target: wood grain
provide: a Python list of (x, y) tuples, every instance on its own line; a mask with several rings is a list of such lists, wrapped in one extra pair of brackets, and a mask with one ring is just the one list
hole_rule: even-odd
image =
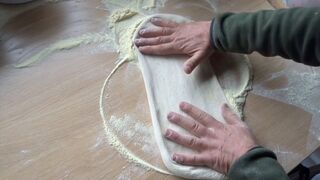
[[(38, 4), (30, 9), (30, 5), (9, 6), (1, 5), (0, 8), (12, 13), (15, 9), (28, 9), (11, 18), (1, 30), (0, 57), (0, 179), (118, 179), (122, 178), (141, 179), (180, 179), (176, 177), (163, 175), (152, 171), (146, 172), (140, 169), (136, 169), (118, 154), (106, 141), (103, 125), (99, 112), (98, 98), (103, 81), (114, 66), (117, 54), (111, 50), (101, 48), (97, 45), (82, 46), (71, 50), (54, 53), (39, 63), (29, 68), (15, 69), (12, 65), (28, 57), (55, 41), (91, 32), (98, 32), (104, 29), (108, 12), (103, 9), (99, 0), (86, 1), (82, 0), (73, 0), (54, 3), (34, 2)], [(278, 152), (281, 161), (287, 171), (291, 169), (314, 150), (320, 143), (310, 135), (308, 130), (312, 116), (302, 109), (277, 101), (256, 95), (250, 93), (245, 110), (246, 120), (261, 144), (273, 149), (280, 146), (291, 152), (288, 157)], [(129, 83), (125, 85), (120, 71), (113, 80), (111, 96), (123, 96), (126, 100), (121, 102), (115, 101), (110, 101), (111, 107), (107, 112), (120, 113), (135, 113), (138, 101), (140, 106), (138, 118), (150, 123), (150, 118), (144, 86), (140, 72), (135, 69), (129, 78)], [(186, 1), (184, 6), (179, 6), (180, 1), (169, 1), (159, 12), (175, 13), (185, 15), (189, 13), (195, 19), (209, 19), (213, 13), (225, 11), (255, 11), (261, 9), (272, 9), (268, 2), (263, 0), (252, 1), (248, 0), (234, 1), (223, 4), (217, 4), (219, 10), (205, 9), (197, 6), (197, 13), (190, 13), (195, 9)], [(253, 64), (255, 76), (254, 84), (261, 82), (269, 77), (273, 73), (287, 67), (287, 62), (277, 58), (265, 58), (257, 54), (249, 56)], [(284, 78), (266, 85), (267, 88), (278, 88), (286, 85)], [(135, 151), (143, 158), (155, 163), (159, 163), (159, 154), (156, 160), (137, 149)], [(123, 142), (129, 145), (135, 139), (127, 139)], [(122, 68), (138, 68), (131, 65), (126, 65)], [(206, 2), (202, 1), (202, 7), (206, 6)], [(132, 89), (123, 88), (130, 85)]]

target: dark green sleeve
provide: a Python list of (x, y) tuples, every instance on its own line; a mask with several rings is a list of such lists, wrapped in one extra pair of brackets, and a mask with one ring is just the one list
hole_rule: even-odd
[(233, 164), (228, 173), (229, 180), (290, 180), (281, 166), (277, 161), (276, 156), (273, 152), (262, 147), (258, 147), (251, 150), (241, 157)]
[(274, 56), (278, 55), (283, 57), (289, 59), (309, 65), (318, 66), (320, 65), (320, 8), (295, 8), (291, 9), (271, 10), (260, 11), (252, 13), (225, 13), (217, 16), (211, 23), (211, 41), (213, 46), (219, 50), (241, 53), (249, 53), (256, 51), (266, 56)]

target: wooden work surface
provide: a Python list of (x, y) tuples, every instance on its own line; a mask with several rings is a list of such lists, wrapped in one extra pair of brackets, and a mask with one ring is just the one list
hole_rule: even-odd
[[(104, 80), (114, 66), (117, 56), (113, 50), (96, 45), (81, 46), (73, 49), (57, 52), (49, 56), (39, 63), (29, 68), (15, 69), (13, 65), (58, 40), (79, 35), (90, 32), (98, 32), (105, 27), (107, 12), (98, 0), (71, 0), (54, 3), (49, 3), (37, 1), (28, 5), (10, 6), (1, 5), (0, 9), (10, 14), (20, 14), (10, 18), (1, 30), (0, 52), (0, 179), (134, 179), (180, 179), (176, 177), (163, 175), (153, 171), (144, 172), (133, 168), (108, 144), (99, 112), (99, 105), (98, 101), (101, 87)], [(319, 146), (319, 141), (309, 131), (312, 121), (312, 114), (298, 107), (265, 97), (250, 93), (245, 108), (246, 120), (261, 144), (274, 150), (278, 154), (280, 161), (288, 172)], [(285, 87), (288, 80), (284, 77), (274, 80), (266, 81), (273, 73), (278, 72), (286, 68), (303, 68), (307, 71), (313, 70), (279, 58), (266, 58), (255, 53), (249, 56), (253, 65), (254, 73), (254, 84), (264, 83), (265, 88), (274, 89)], [(132, 108), (130, 102), (137, 102), (137, 92), (143, 107), (142, 113), (145, 117), (145, 121), (150, 121), (145, 92), (141, 75), (136, 71), (135, 77), (130, 77), (134, 85), (132, 90), (122, 89), (121, 84), (116, 85), (115, 93), (126, 99), (125, 103), (115, 103), (112, 107), (115, 111), (122, 112)], [(212, 15), (209, 11), (204, 11), (200, 7), (187, 5), (192, 1), (185, 1), (186, 6), (179, 6), (180, 1), (168, 1), (160, 12), (174, 13), (179, 12), (199, 20), (209, 20)], [(271, 5), (263, 0), (233, 0), (225, 4), (220, 1), (219, 11), (253, 11), (261, 9), (272, 9)]]

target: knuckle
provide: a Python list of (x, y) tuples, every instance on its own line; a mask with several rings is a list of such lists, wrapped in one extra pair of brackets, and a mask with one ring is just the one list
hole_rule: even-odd
[(173, 43), (178, 45), (180, 41), (179, 40), (177, 37), (177, 34), (176, 36), (174, 32), (170, 37), (172, 42), (173, 42)]
[(205, 119), (206, 118), (206, 114), (203, 112), (199, 112), (197, 116), (198, 119)]
[(157, 37), (157, 42), (160, 44), (165, 43), (165, 39), (162, 37)]
[(191, 127), (192, 131), (197, 132), (198, 132), (198, 131), (200, 127), (198, 123), (194, 122), (193, 123)]
[(205, 133), (210, 137), (216, 137), (216, 132), (214, 128), (210, 127), (208, 129), (207, 128)]
[(164, 28), (163, 27), (161, 31), (163, 35), (164, 33), (165, 35), (170, 34), (170, 29), (165, 27)]
[(198, 145), (196, 145), (200, 148), (198, 149), (204, 149), (208, 147), (207, 143), (205, 141), (201, 140), (199, 142), (198, 140)]
[(161, 43), (161, 37), (156, 37), (155, 40), (156, 43)]
[(196, 145), (196, 139), (195, 138), (191, 138), (188, 143), (189, 146), (192, 147)]

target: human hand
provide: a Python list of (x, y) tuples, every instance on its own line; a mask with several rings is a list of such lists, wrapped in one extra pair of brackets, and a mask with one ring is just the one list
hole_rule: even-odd
[(151, 22), (157, 27), (142, 29), (139, 32), (140, 38), (136, 39), (135, 43), (139, 50), (144, 54), (159, 55), (184, 54), (190, 57), (184, 64), (184, 71), (189, 75), (199, 63), (210, 56), (213, 50), (210, 46), (210, 21), (202, 22), (195, 22), (183, 24), (178, 24), (172, 21), (159, 18), (151, 18)]
[(174, 153), (171, 158), (176, 162), (183, 165), (202, 166), (206, 166), (219, 172), (225, 174), (227, 174), (232, 164), (249, 150), (257, 145), (247, 125), (225, 104), (222, 107), (222, 114), (226, 122), (227, 123), (221, 123), (205, 112), (192, 105), (185, 102), (180, 103), (180, 109), (190, 117), (188, 117), (172, 112), (169, 113), (167, 118), (171, 122), (185, 129), (195, 136), (186, 136), (178, 133), (171, 129), (167, 129), (165, 135), (166, 138), (176, 143), (194, 150), (198, 152), (194, 154), (190, 154)]

